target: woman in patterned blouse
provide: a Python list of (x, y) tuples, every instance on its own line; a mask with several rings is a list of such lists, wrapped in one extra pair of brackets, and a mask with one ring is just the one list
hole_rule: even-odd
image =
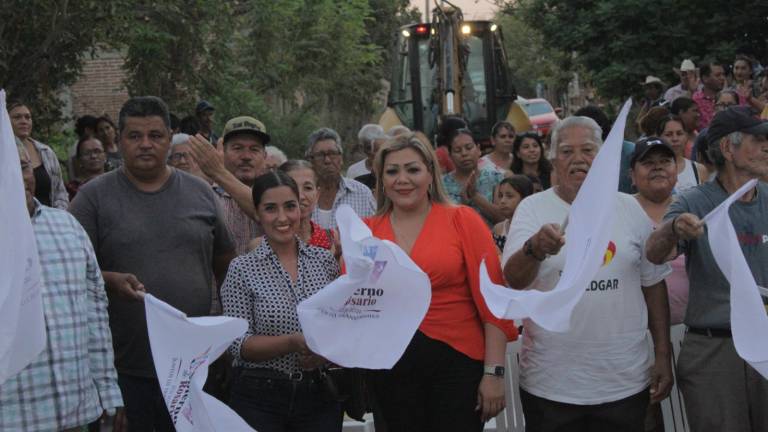
[(265, 232), (263, 239), (256, 249), (232, 261), (222, 291), (224, 314), (245, 319), (249, 324), (248, 331), (234, 342), (230, 349), (235, 370), (230, 405), (251, 426), (260, 432), (297, 431), (340, 431), (342, 426), (342, 411), (340, 405), (326, 390), (319, 368), (327, 364), (326, 360), (310, 351), (306, 345), (296, 311), (297, 304), (321, 289), (337, 277), (339, 270), (337, 262), (328, 250), (308, 245), (297, 236), (301, 218), (300, 195), (296, 182), (285, 173), (279, 171), (265, 174), (255, 180), (252, 193), (256, 214)]
[[(335, 252), (338, 248), (334, 247), (333, 236), (332, 231), (324, 229), (311, 220), (312, 213), (317, 203), (318, 197), (317, 181), (316, 174), (310, 163), (304, 160), (293, 159), (285, 162), (278, 167), (278, 170), (287, 174), (296, 182), (299, 192), (299, 203), (301, 211), (301, 217), (298, 232), (298, 236), (309, 245), (316, 246), (333, 251), (338, 258)], [(259, 237), (251, 241), (249, 245), (250, 250), (255, 249), (261, 242), (263, 238)]]

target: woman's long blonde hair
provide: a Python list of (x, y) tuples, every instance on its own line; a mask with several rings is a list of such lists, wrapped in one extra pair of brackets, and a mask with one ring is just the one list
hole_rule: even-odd
[(377, 153), (374, 160), (373, 167), (376, 177), (376, 183), (377, 215), (382, 215), (391, 211), (393, 206), (392, 202), (385, 193), (383, 185), (383, 168), (387, 156), (391, 153), (406, 149), (412, 149), (421, 156), (423, 162), (429, 170), (433, 180), (428, 192), (430, 202), (450, 205), (451, 201), (444, 189), (441, 170), (435, 152), (426, 136), (419, 132), (399, 135), (388, 140)]

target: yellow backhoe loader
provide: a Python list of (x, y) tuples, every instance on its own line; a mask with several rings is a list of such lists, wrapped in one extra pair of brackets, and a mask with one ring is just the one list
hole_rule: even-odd
[(407, 25), (402, 27), (397, 35), (395, 58), (387, 107), (379, 122), (386, 131), (396, 125), (403, 125), (413, 130), (422, 131), (433, 140), (443, 118), (447, 116), (461, 116), (467, 121), (477, 141), (483, 144), (489, 139), (490, 129), (497, 121), (504, 120), (510, 121), (518, 132), (530, 130), (531, 124), (527, 114), (515, 101), (517, 97), (516, 91), (510, 80), (510, 74), (500, 28), (491, 21), (465, 21), (459, 8), (443, 0), (435, 4), (432, 22)]

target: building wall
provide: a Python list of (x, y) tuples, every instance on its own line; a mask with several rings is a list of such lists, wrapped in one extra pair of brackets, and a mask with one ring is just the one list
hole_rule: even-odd
[(125, 74), (122, 68), (124, 61), (120, 53), (116, 51), (102, 51), (98, 50), (93, 57), (87, 54), (81, 74), (77, 82), (70, 87), (68, 93), (71, 103), (71, 112), (70, 116), (74, 119), (87, 114), (98, 116), (105, 114), (116, 120), (120, 108), (129, 96), (124, 84)]

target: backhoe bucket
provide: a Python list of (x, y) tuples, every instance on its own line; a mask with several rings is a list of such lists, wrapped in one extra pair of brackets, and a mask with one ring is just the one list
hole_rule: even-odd
[(532, 131), (533, 127), (531, 122), (526, 112), (521, 106), (514, 102), (510, 106), (510, 108), (506, 120), (511, 123), (514, 127), (516, 132), (520, 133), (523, 132)]

